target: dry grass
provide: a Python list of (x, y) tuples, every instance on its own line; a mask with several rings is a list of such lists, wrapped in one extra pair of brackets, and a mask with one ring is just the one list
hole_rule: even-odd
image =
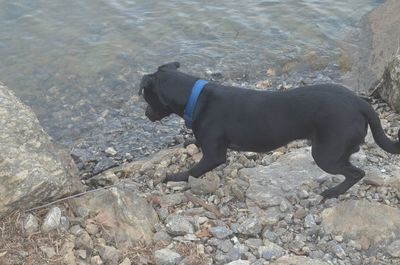
[[(59, 249), (64, 241), (64, 234), (57, 232), (43, 234), (39, 232), (34, 234), (28, 235), (24, 234), (22, 230), (22, 222), (20, 213), (15, 213), (1, 219), (0, 220), (1, 233), (0, 238), (0, 264), (9, 265), (27, 265), (46, 264), (57, 265), (62, 264), (60, 254), (48, 259), (40, 249), (41, 246), (48, 246), (54, 247), (57, 253)], [(41, 216), (41, 211), (36, 214)]]

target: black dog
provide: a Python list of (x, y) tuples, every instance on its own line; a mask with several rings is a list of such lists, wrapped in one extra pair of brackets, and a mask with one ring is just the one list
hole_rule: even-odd
[[(192, 121), (192, 129), (197, 143), (201, 148), (204, 157), (190, 170), (168, 176), (166, 181), (187, 181), (189, 176), (198, 177), (225, 162), (228, 148), (243, 151), (265, 152), (273, 150), (297, 139), (309, 139), (312, 144), (312, 155), (317, 165), (327, 173), (345, 175), (345, 181), (321, 194), (325, 198), (332, 198), (344, 193), (364, 176), (365, 172), (351, 164), (349, 160), (351, 154), (359, 151), (359, 146), (364, 140), (369, 125), (375, 140), (380, 147), (389, 153), (400, 154), (400, 143), (390, 140), (384, 133), (378, 116), (368, 103), (344, 87), (338, 85), (328, 84), (300, 87), (289, 91), (277, 92), (258, 91), (225, 86), (214, 83), (207, 83), (195, 103)], [(180, 64), (176, 62), (160, 66), (157, 72), (144, 76), (141, 81), (139, 95), (144, 91), (144, 97), (148, 104), (145, 115), (152, 121), (160, 120), (173, 113), (183, 117), (188, 100), (192, 93), (192, 89), (199, 78), (176, 71)]]

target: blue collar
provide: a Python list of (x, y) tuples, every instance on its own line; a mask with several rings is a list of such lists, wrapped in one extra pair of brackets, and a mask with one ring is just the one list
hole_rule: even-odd
[(198, 79), (200, 80), (197, 80), (192, 89), (191, 94), (185, 107), (184, 114), (184, 116), (185, 124), (187, 128), (191, 128), (192, 126), (192, 120), (194, 111), (198, 98), (204, 87), (208, 82), (209, 81)]

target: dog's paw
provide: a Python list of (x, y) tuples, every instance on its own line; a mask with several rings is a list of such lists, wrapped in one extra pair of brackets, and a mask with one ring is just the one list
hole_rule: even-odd
[(328, 199), (335, 198), (337, 198), (339, 194), (337, 194), (337, 192), (333, 189), (328, 189), (324, 191), (320, 194), (323, 198), (322, 202), (323, 201), (324, 201)]
[(167, 175), (167, 176), (163, 182), (166, 183), (170, 181), (176, 182), (183, 181), (188, 181), (189, 175), (189, 173), (187, 172), (180, 172), (175, 174)]

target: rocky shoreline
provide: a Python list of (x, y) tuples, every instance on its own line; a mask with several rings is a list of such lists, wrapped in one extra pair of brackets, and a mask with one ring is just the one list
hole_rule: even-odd
[[(0, 153), (7, 154), (6, 158), (0, 157), (2, 183), (0, 203), (0, 264), (127, 265), (131, 264), (182, 265), (228, 264), (233, 265), (308, 265), (331, 265), (400, 264), (400, 157), (386, 153), (375, 144), (370, 131), (360, 151), (352, 157), (354, 163), (367, 172), (366, 177), (338, 199), (323, 201), (320, 192), (341, 182), (342, 177), (326, 174), (315, 165), (310, 154), (310, 147), (306, 141), (297, 141), (269, 153), (229, 152), (227, 162), (198, 180), (191, 178), (189, 182), (161, 183), (167, 174), (188, 168), (201, 158), (201, 152), (195, 145), (182, 147), (182, 143), (190, 134), (179, 120), (172, 118), (164, 124), (145, 126), (138, 136), (132, 136), (133, 132), (125, 132), (129, 115), (121, 124), (110, 124), (112, 132), (100, 146), (95, 145), (98, 138), (90, 136), (73, 147), (71, 153), (76, 165), (67, 154), (58, 147), (40, 126), (33, 112), (25, 106), (4, 86), (0, 84), (0, 114), (11, 119), (3, 119)], [(273, 69), (267, 70), (268, 79), (252, 83), (244, 77), (234, 80), (225, 80), (221, 72), (208, 70), (204, 74), (206, 78), (237, 86), (284, 90), (300, 85), (342, 81), (337, 64), (319, 72), (296, 74), (278, 73)], [(393, 110), (399, 106), (399, 54), (386, 70), (373, 96), (366, 97), (378, 113), (387, 134), (396, 139), (400, 123), (400, 115)], [(163, 144), (145, 148), (136, 144), (135, 154), (129, 153), (127, 141), (140, 141), (139, 136), (151, 134), (161, 135)], [(179, 127), (179, 136), (173, 137), (172, 126)], [(113, 139), (118, 133), (124, 141), (116, 144)], [(381, 100), (378, 95), (390, 102), (391, 107)], [(137, 98), (129, 104), (139, 103)]]
[[(355, 162), (368, 172), (366, 177), (342, 197), (321, 203), (320, 192), (340, 181), (339, 177), (326, 174), (313, 164), (309, 146), (301, 140), (267, 154), (230, 152), (226, 166), (221, 166), (201, 179), (192, 179), (187, 183), (161, 183), (166, 174), (188, 167), (202, 156), (195, 145), (164, 150), (143, 160), (127, 163), (104, 172), (87, 182), (94, 190), (74, 199), (67, 200), (45, 208), (22, 213), (12, 221), (16, 224), (12, 233), (5, 229), (1, 245), (0, 261), (6, 264), (18, 264), (18, 260), (25, 260), (26, 264), (124, 264), (300, 264), (398, 264), (400, 260), (400, 211), (398, 207), (400, 199), (400, 158), (386, 153), (375, 144), (370, 134), (362, 148), (354, 158)], [(400, 119), (386, 104), (374, 98), (372, 104), (379, 113), (384, 126), (392, 137), (396, 135)]]

